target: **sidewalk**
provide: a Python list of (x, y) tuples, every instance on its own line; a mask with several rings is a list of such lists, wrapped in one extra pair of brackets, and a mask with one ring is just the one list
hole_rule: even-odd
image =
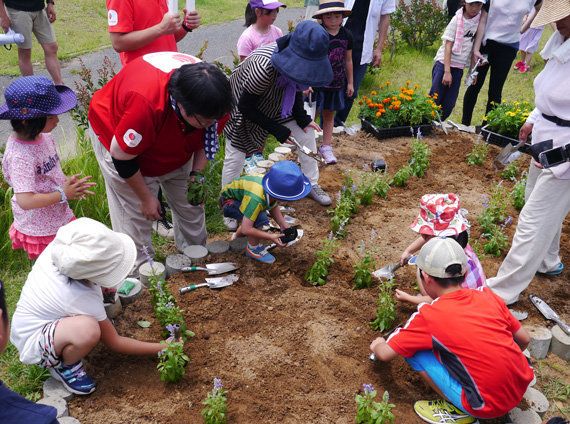
[[(244, 29), (244, 18), (220, 24), (202, 27), (187, 35), (178, 45), (179, 51), (190, 54), (197, 54), (205, 41), (209, 42), (203, 58), (206, 62), (217, 60), (231, 67), (233, 59), (232, 49), (235, 53), (237, 41)], [(69, 114), (60, 115), (60, 123), (53, 133), (59, 145), (61, 158), (65, 158), (74, 154), (76, 137), (75, 126)], [(80, 56), (86, 66), (92, 70), (95, 80), (97, 76), (96, 69), (100, 67), (103, 59), (107, 55), (116, 65), (116, 70), (121, 69), (118, 55), (111, 47)], [(288, 27), (287, 23), (290, 19), (295, 22), (304, 19), (304, 9), (296, 8), (281, 9), (275, 24), (286, 33)], [(62, 73), (65, 84), (75, 89), (74, 81), (78, 80), (77, 72), (80, 68), (79, 57), (62, 63)], [(4, 145), (11, 131), (10, 121), (0, 121), (0, 146)], [(15, 77), (0, 76), (0, 89), (4, 92), (5, 88)], [(34, 65), (37, 75), (48, 75), (42, 64), (42, 69), (38, 65)], [(3, 104), (4, 102), (3, 93), (1, 97)], [(17, 54), (15, 50), (10, 54)]]

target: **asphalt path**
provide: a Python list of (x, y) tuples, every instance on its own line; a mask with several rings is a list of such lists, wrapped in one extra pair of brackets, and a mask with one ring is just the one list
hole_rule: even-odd
[[(206, 62), (217, 60), (231, 67), (233, 59), (232, 51), (236, 52), (237, 41), (244, 29), (244, 20), (240, 19), (224, 23), (201, 27), (186, 36), (178, 45), (179, 51), (190, 54), (197, 54), (205, 41), (209, 42), (203, 58)], [(121, 69), (118, 55), (112, 48), (107, 47), (61, 63), (63, 80), (65, 84), (75, 89), (75, 81), (79, 80), (77, 72), (80, 68), (80, 58), (91, 71), (96, 81), (97, 77), (96, 70), (101, 67), (104, 57), (108, 56), (116, 64), (116, 70)], [(69, 114), (60, 115), (60, 122), (54, 133), (60, 151), (60, 155), (64, 158), (74, 154), (75, 150), (76, 133), (75, 126)], [(275, 24), (286, 33), (289, 19), (296, 22), (304, 18), (304, 9), (296, 8), (281, 9)], [(0, 147), (4, 144), (11, 131), (10, 121), (0, 121)], [(6, 87), (16, 77), (0, 76), (0, 87), (3, 93)], [(35, 74), (50, 76), (42, 65), (34, 64)], [(17, 54), (14, 48), (10, 53), (4, 51), (0, 54)], [(4, 103), (4, 98), (2, 94), (2, 103)]]

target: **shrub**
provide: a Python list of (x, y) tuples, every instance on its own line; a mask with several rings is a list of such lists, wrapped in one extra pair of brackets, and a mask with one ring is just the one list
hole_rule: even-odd
[(513, 139), (518, 139), (519, 130), (525, 122), (533, 108), (531, 104), (525, 101), (521, 102), (516, 101), (512, 102), (503, 102), (499, 104), (494, 104), (494, 108), (488, 112), (485, 118), (487, 122), (487, 128), (492, 131)]
[(393, 279), (390, 280), (385, 282), (379, 286), (380, 288), (377, 304), (376, 318), (370, 324), (372, 329), (382, 332), (391, 327), (396, 318), (396, 305), (393, 296), (393, 290), (395, 283)]
[(398, 170), (394, 175), (392, 179), (392, 184), (398, 187), (403, 187), (407, 185), (408, 178), (409, 179), (412, 175), (412, 168), (408, 165), (406, 165)]
[(414, 0), (408, 1), (400, 0), (398, 7), (391, 17), (391, 24), (399, 33), (401, 39), (413, 48), (420, 50), (433, 45), (440, 37), (447, 25), (448, 21), (447, 13), (439, 6), (439, 2), (434, 0)]
[(383, 176), (377, 176), (374, 181), (374, 185), (373, 188), (376, 195), (382, 198), (386, 198), (387, 197), (390, 186), (388, 179), (386, 175), (381, 175)]
[(512, 180), (512, 181), (516, 180), (517, 177), (519, 172), (518, 165), (516, 161), (512, 161), (514, 162), (509, 163), (501, 173), (501, 177), (507, 180)]

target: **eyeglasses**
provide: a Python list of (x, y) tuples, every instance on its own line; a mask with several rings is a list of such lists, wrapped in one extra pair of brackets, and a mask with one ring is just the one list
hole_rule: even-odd
[(216, 120), (216, 119), (211, 118), (206, 120), (206, 122), (204, 122), (200, 119), (199, 119), (198, 115), (194, 114), (193, 117), (199, 125), (200, 128), (207, 128), (211, 126)]

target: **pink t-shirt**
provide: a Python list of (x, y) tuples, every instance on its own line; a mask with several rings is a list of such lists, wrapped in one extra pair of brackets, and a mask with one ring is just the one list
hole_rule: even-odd
[(260, 47), (273, 43), (279, 38), (283, 36), (281, 29), (273, 25), (271, 25), (266, 33), (259, 33), (253, 24), (246, 29), (244, 31), (238, 40), (237, 47), (238, 55), (247, 57), (255, 50)]
[[(2, 162), (2, 168), (5, 179), (13, 189), (15, 193), (24, 193), (28, 192), (41, 193), (51, 193), (56, 191), (58, 187), (62, 187), (65, 181), (65, 176), (62, 171), (53, 136), (47, 133), (41, 133), (37, 141), (21, 141), (11, 135), (8, 140)], [(18, 204), (14, 195), (11, 202), (14, 218), (14, 228), (24, 234), (32, 236), (47, 236), (54, 235), (60, 227), (70, 222), (74, 215), (67, 203), (58, 203), (46, 207), (26, 210), (22, 209)]]

